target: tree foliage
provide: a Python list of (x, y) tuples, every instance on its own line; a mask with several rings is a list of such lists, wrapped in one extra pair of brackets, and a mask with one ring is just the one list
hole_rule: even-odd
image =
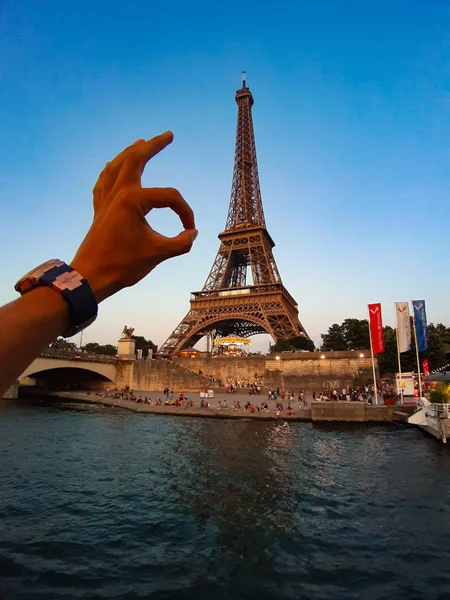
[(338, 351), (347, 350), (347, 343), (345, 337), (343, 324), (342, 326), (336, 323), (329, 327), (327, 334), (321, 334), (322, 340), (322, 344), (321, 351)]
[(58, 337), (57, 339), (52, 342), (48, 347), (54, 350), (68, 350), (73, 351), (77, 349), (76, 343), (72, 342), (70, 342), (66, 339), (62, 337)]
[[(327, 333), (321, 335), (323, 342), (321, 349), (323, 351), (356, 350), (366, 350), (370, 348), (370, 342), (368, 326), (368, 320), (363, 320), (348, 318), (340, 325), (336, 323), (330, 326)], [(429, 347), (427, 351), (420, 353), (420, 364), (424, 359), (428, 359), (430, 370), (439, 368), (446, 363), (445, 345), (450, 344), (450, 328), (440, 323), (436, 325), (431, 323), (428, 327), (428, 333)], [(396, 374), (399, 370), (396, 335), (396, 330), (389, 326), (383, 327), (385, 351), (377, 356), (380, 373), (383, 376)], [(412, 334), (411, 349), (407, 352), (401, 354), (401, 366), (402, 372), (417, 372), (417, 363), (414, 337)], [(413, 325), (411, 316), (411, 331)]]
[(135, 340), (136, 346), (135, 345), (136, 351), (140, 349), (142, 350), (142, 357), (147, 359), (150, 348), (154, 354), (157, 350), (157, 346), (151, 340), (147, 340), (144, 336), (137, 336), (133, 335), (131, 338)]
[(117, 352), (117, 347), (111, 344), (101, 345), (95, 342), (91, 342), (84, 345), (83, 350), (88, 353), (108, 355), (116, 356)]
[(330, 326), (327, 333), (321, 335), (322, 339), (322, 351), (366, 350), (370, 347), (368, 321), (352, 318), (348, 318), (340, 325), (336, 323)]
[(365, 350), (370, 348), (369, 323), (367, 319), (362, 320), (353, 318), (347, 318), (342, 324), (344, 336), (348, 350)]
[[(449, 329), (441, 324), (436, 325), (430, 324), (428, 327), (428, 350), (419, 353), (419, 359), (421, 366), (424, 359), (428, 359), (430, 370), (441, 368), (446, 362), (445, 345), (445, 340), (449, 333)], [(384, 337), (385, 351), (377, 356), (381, 376), (397, 373), (399, 369), (396, 335), (396, 330), (391, 327), (383, 327)], [(402, 372), (417, 372), (418, 369), (417, 364), (416, 349), (414, 335), (411, 335), (411, 349), (407, 352), (400, 354)]]
[(278, 340), (275, 344), (269, 346), (269, 353), (275, 353), (289, 351), (301, 350), (314, 351), (314, 342), (310, 340), (304, 336), (294, 336), (296, 337), (282, 339)]
[(440, 383), (430, 394), (430, 401), (433, 403), (443, 404), (446, 403), (450, 403), (450, 385), (444, 383)]

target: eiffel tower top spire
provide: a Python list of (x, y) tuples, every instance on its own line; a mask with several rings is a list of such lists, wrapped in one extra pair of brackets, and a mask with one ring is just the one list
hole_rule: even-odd
[(242, 71), (242, 87), (237, 90), (235, 98), (238, 108), (234, 167), (230, 202), (225, 231), (234, 230), (239, 228), (257, 226), (265, 228), (265, 221), (260, 189), (252, 115), (252, 108), (254, 101), (252, 94), (246, 83), (246, 72)]

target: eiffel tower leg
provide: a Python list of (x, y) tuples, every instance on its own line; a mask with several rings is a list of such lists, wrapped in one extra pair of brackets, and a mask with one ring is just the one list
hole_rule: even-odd
[(191, 309), (188, 313), (171, 334), (161, 347), (159, 353), (163, 355), (171, 355), (187, 346), (189, 341), (191, 340), (191, 346), (193, 346), (203, 337), (204, 333), (198, 333), (192, 336), (192, 332), (197, 329), (199, 322), (198, 310)]
[(288, 293), (281, 284), (274, 284), (268, 291), (266, 286), (246, 288), (247, 294), (240, 294), (220, 295), (214, 292), (200, 292), (198, 297), (191, 301), (191, 309), (160, 349), (160, 353), (166, 355), (172, 355), (187, 347), (192, 347), (205, 335), (213, 329), (220, 337), (232, 334), (245, 337), (260, 333), (268, 333), (275, 341), (285, 338), (291, 338), (302, 334), (308, 337), (298, 318), (298, 314), (294, 304)]
[(281, 294), (272, 302), (262, 303), (262, 310), (268, 323), (267, 330), (271, 335), (274, 340), (286, 339), (302, 335), (308, 337), (303, 327), (298, 318), (298, 314), (289, 303), (289, 306), (285, 302)]

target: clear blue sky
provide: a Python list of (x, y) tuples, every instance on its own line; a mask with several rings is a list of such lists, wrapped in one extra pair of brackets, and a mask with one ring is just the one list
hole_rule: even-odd
[[(226, 3), (80, 0), (72, 3), (59, 0), (5, 0), (0, 5), (0, 209), (2, 227), (1, 304), (14, 298), (13, 284), (25, 271), (54, 256), (70, 261), (92, 218), (91, 190), (102, 165), (133, 140), (172, 129), (176, 141), (150, 164), (144, 175), (145, 185), (177, 186), (195, 210), (199, 234), (192, 253), (158, 267), (145, 281), (103, 303), (97, 322), (85, 332), (84, 340), (115, 343), (125, 323), (160, 345), (189, 309), (189, 291), (201, 289), (218, 247), (217, 235), (225, 225), (232, 176), (236, 114), (234, 95), (243, 69), (255, 98), (253, 111), (262, 193), (268, 229), (277, 244), (274, 253), (285, 285), (298, 302), (301, 320), (316, 343), (331, 324), (349, 317), (366, 318), (368, 302), (383, 302), (385, 323), (393, 324), (393, 302), (426, 298), (429, 321), (450, 323), (448, 262), (450, 201), (450, 3), (444, 0), (378, 0), (373, 2), (316, 0), (269, 3), (230, 1)], [(166, 210), (150, 215), (150, 222), (169, 235), (178, 232), (178, 222)], [(265, 350), (268, 341), (263, 335), (252, 347)]]

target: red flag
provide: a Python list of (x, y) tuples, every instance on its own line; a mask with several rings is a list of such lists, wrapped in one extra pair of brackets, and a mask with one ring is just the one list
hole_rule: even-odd
[(429, 375), (430, 373), (429, 368), (428, 359), (424, 359), (422, 365), (423, 363), (423, 374), (425, 377)]
[(383, 326), (382, 321), (382, 316), (381, 303), (374, 304), (368, 304), (369, 314), (370, 330), (372, 342), (372, 350), (373, 354), (378, 354), (384, 352)]

